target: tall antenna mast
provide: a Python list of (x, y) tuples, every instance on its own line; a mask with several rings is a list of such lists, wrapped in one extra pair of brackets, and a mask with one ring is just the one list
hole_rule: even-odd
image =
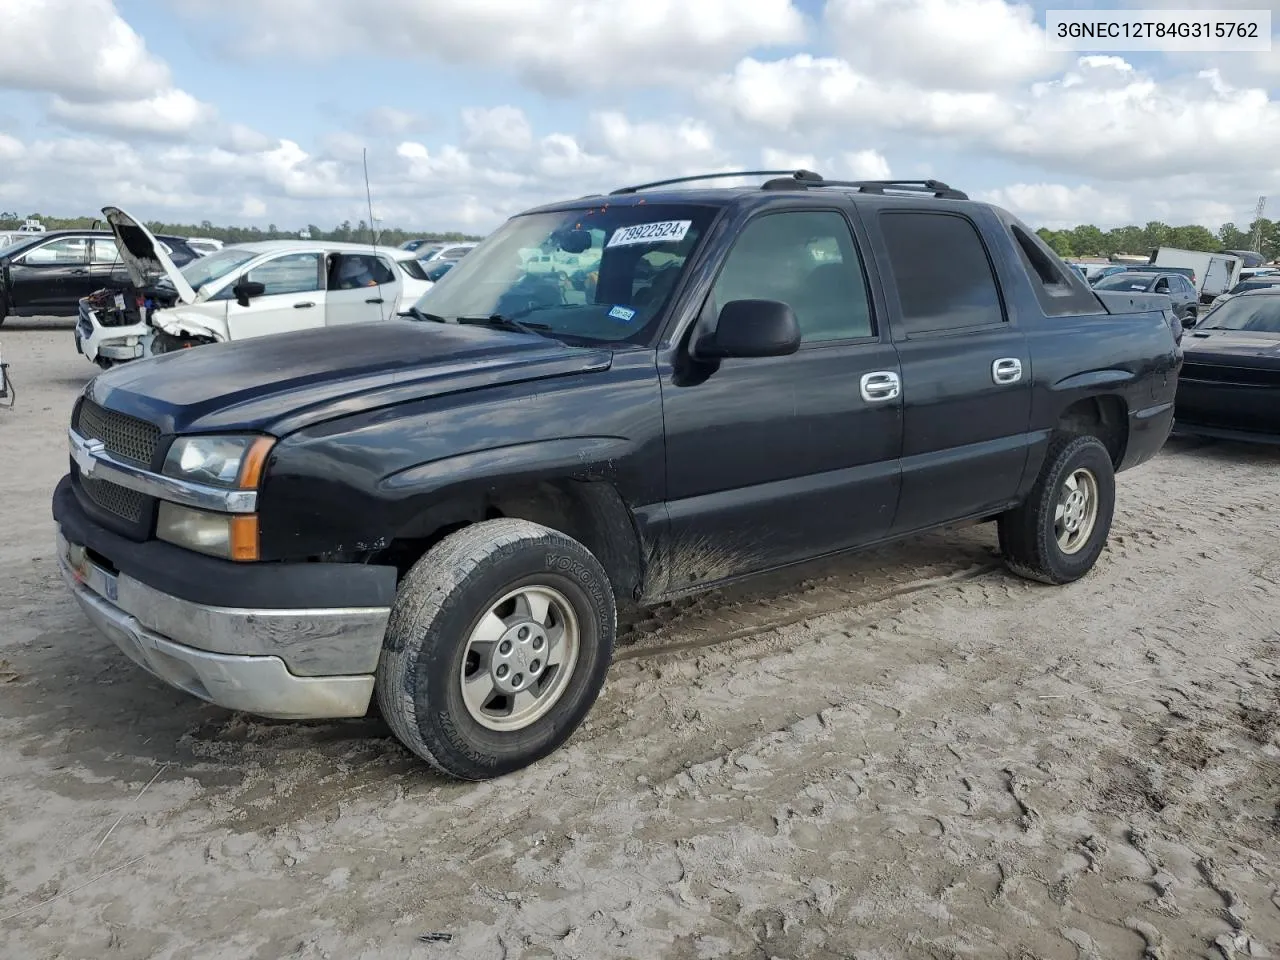
[(1260, 196), (1256, 205), (1254, 219), (1254, 230), (1251, 239), (1250, 249), (1261, 253), (1262, 219), (1265, 211), (1267, 198), (1266, 196)]
[[(367, 159), (367, 147), (362, 149), (362, 159), (369, 219), (369, 227), (371, 238), (371, 245), (376, 258), (377, 248), (377, 232), (374, 226), (374, 222), (370, 183), (368, 174)], [(377, 301), (384, 320), (386, 315), (382, 305), (380, 286), (379, 284), (379, 298)]]

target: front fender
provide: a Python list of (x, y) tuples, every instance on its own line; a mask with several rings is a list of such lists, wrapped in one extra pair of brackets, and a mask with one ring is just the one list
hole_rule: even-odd
[(230, 338), (225, 324), (202, 317), (193, 317), (185, 314), (180, 310), (158, 310), (153, 313), (150, 319), (151, 325), (159, 330), (176, 337), (207, 337), (222, 343)]

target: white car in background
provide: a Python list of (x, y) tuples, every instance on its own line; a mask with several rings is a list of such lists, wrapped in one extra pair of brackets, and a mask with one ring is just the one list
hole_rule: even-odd
[(477, 242), (468, 242), (440, 243), (433, 243), (416, 248), (415, 252), (418, 259), (424, 262), (434, 262), (442, 260), (458, 260), (477, 246)]
[(201, 256), (206, 256), (215, 253), (225, 247), (224, 243), (220, 240), (210, 238), (192, 237), (187, 239), (187, 244), (190, 248)]
[(128, 294), (107, 288), (81, 300), (75, 334), (78, 351), (104, 368), (116, 363), (192, 346), (342, 324), (373, 322), (390, 319), (409, 309), (432, 285), (412, 252), (372, 245), (326, 241), (282, 240), (231, 245), (177, 269), (147, 228), (119, 208), (107, 207), (102, 211), (112, 230), (135, 289)]

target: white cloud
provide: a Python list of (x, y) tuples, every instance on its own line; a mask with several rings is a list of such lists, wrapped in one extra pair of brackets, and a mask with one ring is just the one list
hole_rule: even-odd
[(375, 135), (401, 136), (423, 126), (422, 118), (415, 113), (388, 106), (381, 106), (369, 111), (364, 118), (364, 128)]
[(635, 87), (677, 82), (730, 66), (738, 56), (755, 49), (802, 42), (807, 31), (804, 18), (790, 0), (579, 0), (475, 0), (427, 3), (420, 0), (179, 0), (178, 8), (202, 16), (208, 28), (227, 30), (229, 53), (263, 56), (275, 54), (349, 57), (356, 51), (419, 59), (429, 57), (453, 64), (487, 64), (508, 68), (540, 88), (562, 94), (615, 85)]
[(14, 161), (22, 157), (26, 150), (24, 143), (16, 138), (6, 134), (0, 133), (0, 161)]
[(902, 82), (884, 82), (859, 72), (843, 59), (802, 54), (768, 62), (746, 57), (732, 71), (706, 84), (703, 94), (705, 102), (726, 112), (731, 120), (746, 122), (767, 130), (792, 132), (828, 137), (837, 130), (846, 138), (851, 124), (870, 124), (886, 129), (899, 129), (927, 135), (970, 135), (976, 131), (994, 132), (1014, 118), (1010, 103), (996, 93), (921, 89)]
[(1063, 61), (1063, 55), (1048, 51), (1045, 34), (1032, 7), (996, 0), (829, 0), (826, 6), (826, 36), (846, 60), (857, 64), (860, 71), (886, 79), (903, 80), (934, 89), (979, 90), (1008, 87), (1026, 80), (1050, 75)]
[(55, 95), (50, 106), (50, 116), (71, 127), (163, 137), (179, 137), (191, 133), (204, 123), (210, 122), (215, 116), (214, 109), (181, 90), (169, 89), (149, 98), (129, 101), (74, 102)]
[(761, 161), (765, 169), (794, 170), (803, 169), (819, 173), (827, 179), (878, 180), (888, 179), (892, 176), (889, 164), (884, 155), (873, 149), (843, 152), (837, 156), (828, 156), (820, 159), (815, 154), (791, 152), (774, 148), (765, 148), (761, 153)]
[(464, 144), (469, 148), (484, 151), (490, 150), (503, 151), (526, 151), (533, 145), (533, 134), (531, 126), (524, 112), (517, 107), (506, 105), (492, 108), (467, 108), (462, 110), (461, 117), (465, 133)]
[(121, 18), (111, 0), (18, 0), (4, 4), (3, 54), (0, 58), (0, 87), (57, 93), (70, 100), (119, 100), (142, 99), (167, 89), (171, 84), (168, 66), (148, 51), (142, 38)]
[(706, 123), (683, 117), (673, 123), (649, 122), (635, 123), (619, 111), (607, 111), (593, 114), (589, 119), (593, 146), (597, 146), (609, 155), (630, 164), (659, 165), (673, 158), (680, 158), (686, 161), (703, 160), (710, 164), (723, 163), (726, 158), (717, 151), (714, 135)]

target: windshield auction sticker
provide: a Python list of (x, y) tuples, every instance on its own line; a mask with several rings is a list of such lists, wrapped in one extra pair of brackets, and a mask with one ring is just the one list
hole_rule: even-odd
[(615, 247), (627, 245), (655, 243), (677, 242), (683, 239), (692, 225), (692, 221), (681, 220), (645, 223), (619, 228), (609, 240), (607, 247)]
[(1119, 51), (1130, 52), (1268, 52), (1272, 50), (1271, 10), (1172, 9), (1088, 10), (1046, 10), (1047, 49), (1058, 51), (1099, 52)]

